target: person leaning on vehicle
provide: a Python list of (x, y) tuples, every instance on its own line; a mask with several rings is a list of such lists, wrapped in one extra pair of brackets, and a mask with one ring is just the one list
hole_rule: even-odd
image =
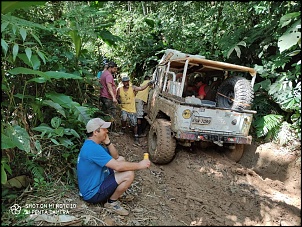
[(129, 81), (130, 83), (130, 77), (126, 76), (122, 78), (122, 80), (123, 86), (119, 87), (117, 90), (117, 96), (120, 101), (121, 107), (121, 117), (122, 133), (124, 133), (126, 128), (127, 119), (129, 119), (130, 124), (133, 128), (134, 132), (134, 139), (135, 143), (139, 143), (138, 137), (137, 124), (137, 119), (135, 101), (135, 92), (144, 90), (149, 86), (150, 86), (154, 83), (150, 81), (143, 86), (137, 87), (139, 86), (130, 86)]
[(88, 137), (85, 141), (80, 150), (77, 161), (77, 175), (80, 194), (85, 202), (96, 204), (94, 203), (105, 203), (104, 207), (120, 215), (128, 215), (129, 213), (120, 203), (118, 200), (122, 195), (130, 186), (134, 179), (134, 170), (141, 170), (150, 167), (150, 161), (145, 159), (139, 162), (126, 162), (124, 157), (120, 156), (113, 143), (111, 143), (108, 133), (108, 129), (112, 122), (106, 122), (99, 118), (94, 118), (89, 120), (86, 127)]
[[(143, 125), (142, 123), (144, 119), (144, 107), (146, 106), (148, 99), (148, 94), (150, 89), (149, 88), (141, 91), (138, 91), (135, 97), (135, 101), (137, 117), (137, 126), (138, 136), (140, 137), (144, 137), (142, 125)], [(140, 87), (142, 87), (150, 82), (150, 76), (146, 75), (148, 76), (145, 76), (144, 80), (140, 85)]]
[(117, 102), (116, 95), (116, 85), (114, 79), (114, 74), (116, 73), (117, 69), (117, 64), (112, 61), (108, 63), (108, 68), (102, 72), (100, 79), (100, 83), (102, 88), (100, 90), (100, 98), (103, 108), (104, 112), (105, 112), (111, 115), (111, 116), (115, 121), (116, 117), (116, 112), (117, 108), (116, 106)]

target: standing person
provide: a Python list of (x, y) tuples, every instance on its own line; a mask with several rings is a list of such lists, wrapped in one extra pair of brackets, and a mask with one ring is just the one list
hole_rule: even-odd
[(103, 110), (109, 114), (110, 114), (114, 121), (116, 118), (116, 111), (117, 107), (116, 106), (117, 102), (116, 93), (116, 86), (113, 75), (116, 73), (117, 69), (117, 64), (113, 62), (109, 62), (107, 70), (104, 70), (101, 76), (100, 81), (101, 86), (100, 93), (100, 98), (103, 108)]
[[(148, 94), (150, 89), (149, 88), (141, 91), (138, 91), (135, 98), (136, 105), (137, 121), (137, 125), (138, 137), (142, 137), (146, 135), (143, 133), (142, 123), (144, 119), (144, 108), (147, 103), (148, 99)], [(142, 87), (150, 82), (150, 76), (146, 75), (148, 76), (145, 76), (144, 80), (140, 86)]]
[(143, 160), (139, 162), (129, 162), (125, 161), (124, 157), (120, 156), (113, 143), (111, 143), (108, 133), (108, 129), (112, 122), (106, 122), (99, 118), (94, 118), (87, 122), (86, 128), (88, 137), (81, 148), (77, 161), (77, 174), (79, 189), (84, 201), (91, 203), (105, 203), (104, 207), (120, 215), (128, 215), (129, 213), (120, 203), (118, 200), (121, 195), (130, 187), (134, 179), (134, 171), (144, 169), (150, 167), (150, 160)]
[[(106, 63), (108, 62), (104, 63), (104, 67), (103, 70), (98, 72), (97, 74), (97, 78), (100, 80), (100, 78), (103, 72), (108, 69), (108, 63)], [(99, 81), (99, 82), (100, 82), (101, 81)]]
[(136, 108), (135, 103), (135, 92), (145, 90), (148, 86), (152, 85), (152, 82), (148, 82), (148, 83), (141, 87), (134, 86), (130, 86), (129, 82), (130, 78), (126, 76), (122, 78), (122, 80), (123, 86), (119, 87), (117, 90), (117, 96), (120, 101), (121, 107), (121, 117), (122, 133), (124, 133), (125, 132), (127, 119), (129, 119), (130, 123), (130, 124), (133, 128), (134, 132), (134, 139), (135, 143), (139, 143), (138, 137), (137, 124)]

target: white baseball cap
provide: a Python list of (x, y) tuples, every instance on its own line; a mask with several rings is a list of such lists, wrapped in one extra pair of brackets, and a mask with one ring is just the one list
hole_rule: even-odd
[(100, 118), (94, 118), (90, 120), (89, 120), (86, 126), (87, 133), (90, 133), (98, 129), (99, 128), (109, 128), (111, 124), (111, 122), (106, 122)]

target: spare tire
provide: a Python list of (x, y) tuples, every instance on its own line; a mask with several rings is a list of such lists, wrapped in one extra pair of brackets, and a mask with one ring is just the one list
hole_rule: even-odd
[(222, 82), (217, 91), (216, 98), (217, 107), (229, 108), (234, 109), (243, 109), (250, 110), (251, 108), (254, 97), (254, 92), (250, 81), (243, 77), (238, 76), (234, 76), (228, 78)]

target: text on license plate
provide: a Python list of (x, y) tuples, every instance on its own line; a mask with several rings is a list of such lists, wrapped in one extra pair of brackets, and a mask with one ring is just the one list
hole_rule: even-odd
[(211, 118), (209, 117), (193, 116), (192, 122), (193, 124), (197, 124), (206, 125), (211, 123)]

